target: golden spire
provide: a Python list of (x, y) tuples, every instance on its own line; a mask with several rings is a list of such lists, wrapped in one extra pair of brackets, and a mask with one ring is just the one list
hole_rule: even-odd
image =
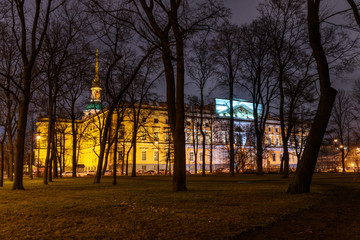
[(97, 48), (96, 54), (96, 58), (95, 73), (95, 77), (93, 82), (92, 87), (100, 87), (99, 75), (98, 66), (98, 50)]

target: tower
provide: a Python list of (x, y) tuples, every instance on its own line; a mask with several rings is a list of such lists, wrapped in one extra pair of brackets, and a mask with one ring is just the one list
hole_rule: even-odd
[(90, 103), (89, 103), (84, 111), (83, 119), (93, 114), (94, 114), (104, 108), (101, 102), (101, 93), (102, 89), (101, 86), (101, 82), (99, 78), (98, 56), (98, 49), (96, 52), (95, 75), (94, 79), (92, 83), (91, 92), (91, 96)]
[(101, 83), (99, 79), (98, 64), (98, 51), (97, 49), (96, 56), (95, 73), (95, 77), (92, 83), (91, 92), (91, 102), (101, 103), (101, 92), (102, 88), (101, 87)]

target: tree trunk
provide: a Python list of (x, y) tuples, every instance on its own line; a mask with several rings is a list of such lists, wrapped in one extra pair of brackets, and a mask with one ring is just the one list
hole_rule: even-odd
[(128, 164), (129, 160), (130, 148), (128, 152), (127, 151), (126, 162), (125, 171), (125, 175), (128, 176)]
[(202, 160), (202, 176), (205, 176), (205, 164), (206, 166), (205, 159), (205, 151), (206, 153), (205, 144), (205, 133), (203, 127), (203, 111), (204, 105), (203, 94), (203, 90), (201, 87), (201, 96), (200, 113), (200, 130), (202, 137), (202, 147), (203, 151)]
[(286, 145), (287, 146), (283, 146), (283, 158), (282, 156), (284, 164), (283, 178), (288, 178), (289, 176), (289, 157), (288, 146)]
[[(174, 150), (175, 157), (174, 161), (173, 182), (173, 191), (186, 191), (186, 167), (185, 144), (184, 119), (185, 119), (184, 106), (184, 56), (183, 35), (180, 30), (177, 20), (177, 12), (173, 11), (172, 27), (176, 41), (176, 57), (177, 61), (176, 68), (177, 73), (176, 76), (176, 104), (174, 111), (176, 111), (175, 126), (174, 142), (175, 152)], [(175, 9), (176, 4), (174, 0), (171, 0), (172, 9)]]
[(53, 168), (53, 178), (58, 178), (58, 171), (57, 154), (57, 143), (56, 145), (57, 141), (56, 140), (57, 136), (55, 132), (53, 139), (52, 149), (52, 153), (51, 156), (52, 154)]
[(118, 132), (120, 125), (119, 114), (119, 110), (117, 113), (117, 122), (115, 134), (114, 138), (115, 138), (114, 150), (113, 167), (113, 179), (112, 184), (115, 185), (117, 184), (117, 178), (116, 174), (117, 166), (117, 155), (118, 139)]
[[(30, 98), (26, 96), (23, 96), (22, 99), (19, 104), (19, 113), (17, 129), (16, 148), (15, 153), (14, 170), (15, 176), (14, 174), (13, 190), (24, 190), (23, 183), (23, 168), (24, 164), (23, 163), (25, 154), (24, 153), (25, 142), (26, 132), (27, 119), (29, 103), (30, 103)], [(30, 86), (28, 86), (28, 92), (25, 88), (25, 93), (30, 92)], [(25, 80), (25, 86), (26, 84), (27, 80), (26, 82)]]
[[(230, 110), (230, 123), (229, 132), (230, 156), (230, 172), (231, 176), (234, 176), (234, 125), (233, 106), (233, 80), (231, 75), (230, 78), (229, 90)], [(228, 74), (232, 74), (232, 72)]]
[(99, 137), (103, 139), (102, 140), (100, 143), (100, 152), (97, 169), (96, 174), (94, 179), (94, 183), (100, 183), (102, 167), (103, 167), (103, 163), (108, 135), (109, 130), (111, 125), (112, 117), (115, 106), (110, 106), (108, 110), (108, 114), (106, 117), (106, 118), (103, 135)]
[[(75, 124), (75, 114), (76, 113), (72, 112), (71, 117), (71, 121), (72, 139), (72, 177), (75, 178), (76, 176), (77, 158), (77, 132)], [(63, 167), (65, 167), (64, 163), (63, 162)], [(65, 149), (65, 146), (64, 147)]]
[(342, 164), (342, 169), (343, 167), (342, 172), (346, 172), (346, 171), (345, 167), (346, 169), (345, 164), (345, 154), (344, 149), (341, 149)]
[(0, 187), (3, 187), (4, 173), (3, 175), (4, 171), (4, 146), (3, 142), (0, 142), (0, 151), (1, 157), (0, 172), (1, 170), (0, 175)]
[(317, 111), (311, 128), (307, 140), (303, 154), (296, 171), (294, 179), (288, 189), (288, 193), (307, 193), (310, 191), (310, 187), (320, 147), (324, 136), (334, 103), (336, 97), (337, 91), (331, 87), (329, 71), (327, 60), (321, 41), (320, 26), (319, 16), (320, 0), (308, 0), (308, 24), (310, 45), (313, 51), (313, 55), (316, 61), (318, 74), (319, 74), (320, 92), (320, 98)]
[(8, 129), (8, 134), (7, 132), (8, 138), (8, 146), (9, 150), (8, 157), (8, 177), (9, 181), (13, 181), (14, 173), (14, 155), (15, 157), (14, 148), (13, 139), (11, 134), (12, 134), (10, 129)]
[(262, 136), (261, 134), (257, 134), (257, 146), (256, 158), (257, 170), (257, 174), (259, 175), (263, 175), (263, 165), (262, 167), (263, 161), (263, 157), (262, 159), (263, 151), (262, 140)]
[[(131, 176), (134, 177), (136, 177), (136, 159), (137, 143), (137, 121), (134, 119), (133, 128), (132, 144), (133, 148), (132, 156), (133, 154), (132, 168), (132, 172)], [(135, 118), (136, 117), (134, 113), (134, 118)]]

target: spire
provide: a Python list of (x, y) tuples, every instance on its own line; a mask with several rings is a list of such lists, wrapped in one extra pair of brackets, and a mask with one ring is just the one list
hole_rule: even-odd
[(96, 59), (95, 72), (95, 76), (94, 80), (92, 84), (92, 87), (99, 87), (101, 86), (99, 78), (98, 65), (98, 50), (97, 48), (96, 55)]

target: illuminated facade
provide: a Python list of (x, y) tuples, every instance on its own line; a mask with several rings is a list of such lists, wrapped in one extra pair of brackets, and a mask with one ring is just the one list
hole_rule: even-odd
[[(136, 158), (136, 170), (144, 170), (171, 169), (173, 154), (170, 131), (167, 115), (166, 103), (145, 103), (141, 110), (141, 125), (137, 135)], [(77, 164), (83, 166), (85, 171), (96, 170), (100, 148), (100, 133), (107, 115), (107, 109), (101, 105), (101, 85), (98, 74), (98, 55), (96, 55), (95, 77), (92, 85), (90, 102), (85, 108), (82, 120), (76, 120), (77, 138)], [(205, 107), (203, 128), (205, 133), (205, 150), (206, 170), (209, 171), (212, 164), (212, 169), (229, 168), (229, 157), (228, 130), (229, 126), (228, 99), (215, 99), (214, 103)], [(234, 125), (235, 145), (235, 160), (238, 168), (244, 166), (242, 170), (255, 168), (255, 137), (253, 133), (253, 115), (252, 104), (243, 100), (235, 100), (234, 105), (235, 121)], [(186, 146), (186, 162), (187, 170), (193, 173), (202, 169), (202, 136), (200, 132), (200, 113), (198, 107), (186, 110), (185, 128)], [(131, 171), (133, 151), (131, 141), (133, 133), (132, 109), (124, 107), (121, 125), (118, 131), (117, 164), (119, 170), (128, 163), (128, 170)], [(264, 169), (277, 169), (280, 164), (282, 153), (282, 145), (279, 121), (270, 118), (267, 124), (264, 142), (265, 147), (263, 165)], [(72, 166), (72, 142), (71, 121), (67, 119), (56, 119), (57, 151), (58, 160), (62, 162), (64, 171), (70, 171)], [(38, 120), (37, 127), (38, 134), (42, 137), (37, 140), (36, 158), (42, 167), (46, 156), (48, 119), (44, 118)], [(111, 169), (114, 153), (114, 143), (109, 150), (107, 167)], [(297, 161), (294, 151), (290, 146), (290, 167), (296, 167)], [(115, 135), (115, 128), (118, 116), (114, 114), (113, 118), (110, 143)]]

